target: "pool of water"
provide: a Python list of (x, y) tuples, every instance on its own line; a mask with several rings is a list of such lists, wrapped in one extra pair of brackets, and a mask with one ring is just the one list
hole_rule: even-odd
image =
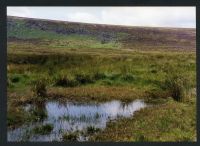
[[(147, 105), (141, 100), (136, 100), (132, 102), (128, 103), (124, 103), (119, 101), (114, 100), (109, 102), (101, 103), (88, 103), (68, 102), (64, 103), (54, 102), (47, 102), (41, 107), (39, 109), (44, 112), (47, 113), (47, 117), (42, 120), (43, 121), (31, 123), (12, 130), (8, 130), (8, 141), (61, 141), (63, 133), (72, 133), (76, 131), (81, 131), (77, 139), (79, 141), (88, 141), (88, 135), (83, 133), (87, 133), (88, 126), (99, 129), (104, 129), (108, 121), (113, 120), (120, 118), (133, 116), (134, 112), (139, 110)], [(33, 128), (39, 125), (44, 125), (47, 124), (53, 124), (53, 130), (48, 135), (33, 134)], [(24, 109), (29, 112), (34, 108), (37, 108), (36, 105), (27, 105)]]

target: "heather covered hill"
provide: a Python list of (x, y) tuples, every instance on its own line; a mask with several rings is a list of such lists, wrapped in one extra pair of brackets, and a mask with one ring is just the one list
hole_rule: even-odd
[[(196, 29), (188, 28), (164, 28), (144, 27), (122, 26), (113, 25), (93, 24), (81, 23), (62, 21), (49, 20), (17, 17), (8, 16), (7, 20), (8, 38), (9, 41), (25, 41), (34, 42), (43, 39), (43, 43), (49, 44), (48, 40), (50, 39), (53, 40), (60, 39), (59, 43), (55, 42), (57, 46), (60, 46), (68, 48), (76, 48), (81, 45), (77, 42), (85, 42), (84, 47), (93, 48), (117, 48), (122, 49), (145, 50), (180, 50), (187, 50), (194, 51), (196, 47)], [(70, 42), (69, 38), (73, 39), (74, 38), (76, 39), (77, 43)]]

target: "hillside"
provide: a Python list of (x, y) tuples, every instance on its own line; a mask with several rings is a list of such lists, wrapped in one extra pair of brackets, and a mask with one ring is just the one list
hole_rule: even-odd
[(25, 43), (27, 42), (35, 44), (47, 45), (55, 47), (73, 48), (75, 49), (80, 48), (103, 48), (116, 49), (114, 48), (122, 49), (145, 50), (184, 50), (195, 51), (196, 47), (196, 29), (188, 28), (165, 28), (143, 27), (134, 27), (111, 25), (94, 24), (80, 23), (61, 21), (49, 20), (17, 17), (9, 16), (7, 18), (7, 26), (8, 42), (21, 42)]

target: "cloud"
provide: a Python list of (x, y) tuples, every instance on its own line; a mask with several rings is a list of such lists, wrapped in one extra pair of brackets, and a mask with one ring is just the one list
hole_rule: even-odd
[(99, 21), (97, 17), (96, 16), (89, 13), (83, 12), (77, 12), (75, 13), (71, 13), (67, 15), (67, 20), (70, 21), (77, 21), (89, 23), (95, 23)]
[(31, 14), (31, 10), (27, 7), (7, 7), (7, 15), (15, 16), (26, 17), (31, 17), (32, 15)]
[(167, 27), (191, 27), (196, 28), (196, 20), (195, 7), (8, 7), (8, 15), (27, 17), (39, 18), (50, 19), (70, 21), (83, 22), (89, 23), (112, 24), (121, 25), (140, 26), (144, 26)]
[(132, 7), (124, 8), (126, 7), (122, 8), (112, 8), (102, 11), (102, 19), (104, 23), (115, 24), (127, 25), (142, 26), (155, 26), (160, 27), (158, 26), (184, 27), (195, 27), (195, 8), (187, 8), (181, 7), (183, 8), (171, 7), (151, 7), (147, 8), (141, 7), (136, 7), (130, 8)]

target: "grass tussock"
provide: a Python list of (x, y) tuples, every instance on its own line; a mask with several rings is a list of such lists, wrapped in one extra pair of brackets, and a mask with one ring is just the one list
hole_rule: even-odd
[(191, 83), (191, 79), (190, 76), (178, 73), (176, 73), (172, 71), (170, 72), (172, 73), (167, 74), (166, 78), (165, 79), (164, 84), (165, 90), (167, 90), (169, 94), (169, 96), (173, 97), (174, 100), (179, 101), (183, 101), (187, 99), (187, 98), (191, 98), (189, 96), (189, 91), (190, 91), (192, 87)]
[(33, 82), (33, 86), (32, 89), (35, 95), (35, 96), (40, 97), (46, 97), (47, 93), (46, 86), (46, 81), (44, 79), (40, 79), (38, 80), (37, 80)]
[(77, 133), (65, 133), (62, 138), (63, 141), (77, 141), (78, 136)]
[(91, 74), (83, 74), (85, 73), (79, 74), (79, 73), (75, 75), (76, 80), (81, 84), (94, 83), (94, 79), (92, 75), (91, 77)]
[(86, 132), (87, 130), (87, 134), (92, 134), (96, 133), (100, 131), (100, 128), (97, 128), (93, 126), (89, 126), (89, 128), (88, 126)]
[(36, 106), (29, 111), (29, 116), (30, 116), (32, 121), (37, 122), (38, 121), (42, 121), (47, 118), (47, 112), (46, 111), (43, 103), (40, 103), (43, 105), (41, 105), (36, 102), (37, 105), (34, 105)]
[(37, 134), (44, 135), (50, 134), (53, 129), (53, 125), (51, 124), (45, 124), (45, 125), (34, 127), (33, 132), (33, 133)]
[(78, 82), (73, 78), (71, 78), (67, 76), (62, 75), (62, 76), (57, 77), (55, 85), (57, 86), (68, 87), (74, 87), (78, 85)]

